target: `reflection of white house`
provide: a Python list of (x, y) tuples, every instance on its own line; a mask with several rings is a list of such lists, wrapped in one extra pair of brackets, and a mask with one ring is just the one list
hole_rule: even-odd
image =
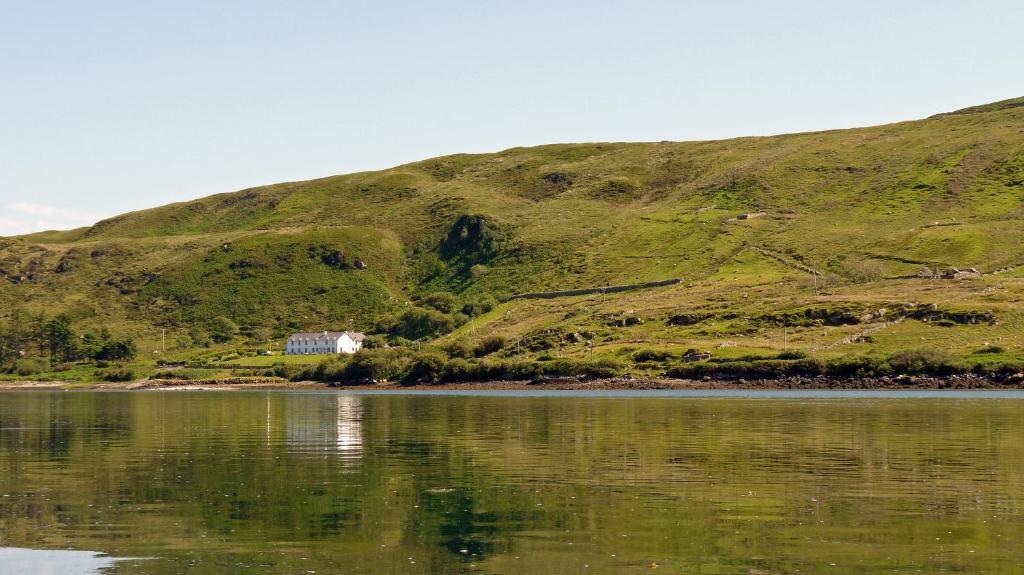
[(341, 394), (336, 395), (304, 394), (291, 394), (277, 397), (283, 398), (286, 425), (287, 449), (292, 453), (319, 455), (332, 452), (345, 466), (358, 464), (361, 460), (363, 452), (363, 431), (362, 426), (364, 406), (360, 396)]
[(358, 456), (362, 447), (362, 430), (361, 426), (362, 414), (361, 398), (354, 396), (339, 395), (337, 400), (336, 429), (336, 446), (339, 453), (348, 453)]
[(365, 335), (357, 332), (324, 332), (314, 333), (297, 333), (288, 338), (286, 345), (286, 354), (337, 354), (344, 353), (351, 354), (361, 348)]

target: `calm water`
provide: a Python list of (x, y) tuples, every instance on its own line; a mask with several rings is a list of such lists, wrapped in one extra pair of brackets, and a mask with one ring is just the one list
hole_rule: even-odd
[(37, 392), (0, 394), (0, 573), (192, 573), (514, 573), (518, 574), (673, 573), (1024, 573), (1024, 399), (953, 395), (902, 397), (880, 394), (847, 396), (695, 397), (691, 394), (576, 396), (476, 394), (432, 395), (372, 395), (270, 392), (178, 393)]

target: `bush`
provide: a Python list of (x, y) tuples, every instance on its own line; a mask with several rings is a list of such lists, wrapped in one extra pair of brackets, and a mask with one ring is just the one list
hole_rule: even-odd
[(102, 361), (130, 361), (137, 355), (137, 347), (132, 339), (127, 338), (122, 340), (110, 340), (104, 341), (101, 347), (94, 353), (94, 359)]
[(582, 375), (590, 377), (601, 378), (608, 378), (622, 375), (625, 369), (625, 365), (619, 360), (612, 358), (601, 358), (596, 361), (584, 362)]
[(297, 366), (291, 365), (287, 365), (279, 362), (272, 365), (271, 370), (269, 370), (268, 375), (273, 377), (277, 377), (294, 381), (302, 379), (307, 379), (312, 374), (308, 374)]
[(451, 332), (455, 326), (453, 319), (434, 309), (414, 307), (402, 313), (395, 321), (389, 330), (393, 336), (415, 340), (432, 337)]
[(654, 362), (664, 362), (674, 358), (675, 356), (669, 351), (647, 348), (641, 349), (633, 353), (632, 359), (635, 363)]
[(1018, 362), (1002, 362), (993, 364), (979, 364), (974, 366), (973, 371), (980, 374), (1003, 378), (1021, 373), (1024, 373), (1024, 363)]
[(455, 358), (447, 361), (441, 373), (441, 380), (448, 382), (459, 382), (472, 381), (475, 376), (477, 368), (477, 364), (471, 363), (465, 359), (461, 358)]
[(225, 343), (230, 341), (239, 333), (239, 326), (232, 320), (224, 316), (218, 316), (212, 319), (209, 326), (209, 334), (212, 339), (219, 343)]
[(543, 370), (538, 363), (530, 361), (510, 361), (506, 362), (501, 362), (496, 365), (500, 374), (496, 379), (517, 380), (531, 380), (543, 374)]
[[(153, 373), (149, 378), (150, 379), (194, 380), (200, 380), (211, 376), (215, 371), (211, 370), (197, 369), (174, 369), (172, 370), (164, 370)], [(262, 373), (257, 375), (263, 375)]]
[(600, 378), (608, 378), (620, 375), (625, 370), (625, 365), (617, 359), (606, 357), (593, 361), (583, 361), (566, 358), (557, 359), (542, 366), (543, 373), (547, 375), (572, 376), (582, 376)]
[(206, 331), (196, 326), (192, 326), (189, 330), (189, 337), (194, 347), (210, 347), (213, 343)]
[(890, 369), (888, 364), (882, 359), (866, 356), (861, 357), (843, 357), (834, 359), (829, 361), (826, 366), (826, 374), (835, 377), (877, 377), (887, 374)]
[(386, 339), (380, 335), (368, 335), (363, 339), (362, 347), (368, 349), (377, 349), (386, 347), (387, 343)]
[(392, 338), (390, 343), (391, 347), (410, 347), (415, 345), (415, 342), (411, 340), (400, 336)]
[(535, 362), (525, 361), (485, 361), (470, 365), (476, 366), (472, 374), (474, 381), (522, 380), (529, 380), (542, 374), (541, 366)]
[(805, 359), (807, 356), (807, 354), (801, 351), (793, 350), (788, 350), (779, 353), (776, 357), (776, 359), (783, 360), (796, 360)]
[(894, 372), (904, 374), (948, 375), (962, 371), (954, 365), (952, 356), (945, 351), (930, 349), (915, 350), (899, 352), (891, 356), (888, 363)]
[(493, 296), (486, 294), (479, 297), (475, 300), (463, 306), (462, 313), (470, 317), (475, 317), (489, 312), (496, 308), (498, 304), (497, 300)]
[(980, 354), (1000, 354), (1006, 351), (1002, 346), (996, 345), (992, 345), (981, 348), (973, 353)]
[(325, 382), (334, 382), (341, 381), (344, 377), (346, 367), (348, 363), (347, 359), (340, 356), (331, 356), (321, 361), (310, 375), (313, 380)]
[(396, 349), (362, 349), (353, 354), (344, 369), (343, 379), (350, 382), (364, 380), (391, 380), (400, 378), (405, 374), (409, 362), (409, 358), (406, 352)]
[(473, 356), (474, 350), (467, 341), (459, 339), (461, 340), (454, 341), (444, 346), (443, 351), (451, 358), (468, 358)]
[(422, 382), (429, 383), (433, 383), (439, 380), (443, 374), (446, 363), (445, 357), (438, 353), (430, 352), (426, 352), (415, 355), (412, 360), (408, 370), (402, 378), (403, 383), (408, 384), (413, 384)]
[(812, 377), (823, 374), (826, 368), (820, 361), (813, 359), (804, 359), (795, 361), (779, 360), (765, 360), (745, 361), (741, 360), (717, 363), (696, 363), (680, 364), (668, 370), (666, 374), (669, 377), (687, 379), (710, 377), (721, 379), (774, 379), (783, 377), (802, 376)]
[(450, 314), (461, 308), (461, 303), (456, 295), (447, 292), (437, 292), (424, 297), (420, 303), (424, 306), (430, 308), (445, 314)]
[(125, 382), (135, 380), (135, 374), (130, 368), (117, 368), (101, 369), (96, 371), (95, 375), (104, 381), (117, 382)]
[(23, 358), (15, 361), (13, 367), (13, 372), (20, 376), (26, 376), (35, 375), (49, 370), (49, 365), (44, 359), (32, 358)]
[(485, 338), (478, 343), (473, 350), (473, 354), (477, 357), (482, 357), (499, 351), (505, 347), (506, 341), (504, 337), (497, 335), (493, 335)]
[(148, 379), (155, 380), (186, 380), (191, 379), (188, 374), (180, 371), (159, 371), (152, 374)]

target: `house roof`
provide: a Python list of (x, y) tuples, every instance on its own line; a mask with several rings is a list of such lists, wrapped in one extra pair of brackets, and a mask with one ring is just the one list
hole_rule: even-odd
[(290, 336), (289, 339), (311, 339), (327, 337), (334, 338), (340, 338), (345, 332), (299, 332)]
[(361, 341), (365, 338), (365, 334), (358, 332), (299, 332), (291, 335), (288, 339), (314, 339), (326, 337), (333, 339), (337, 339), (346, 334), (354, 341)]

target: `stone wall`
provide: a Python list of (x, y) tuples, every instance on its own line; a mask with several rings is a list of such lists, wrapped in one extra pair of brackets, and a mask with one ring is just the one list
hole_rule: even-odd
[(532, 292), (514, 295), (509, 298), (509, 301), (517, 299), (551, 299), (561, 297), (584, 295), (603, 293), (615, 293), (634, 290), (667, 286), (677, 284), (681, 282), (681, 278), (673, 278), (673, 279), (640, 283), (615, 286), (609, 286), (560, 291), (540, 292)]

